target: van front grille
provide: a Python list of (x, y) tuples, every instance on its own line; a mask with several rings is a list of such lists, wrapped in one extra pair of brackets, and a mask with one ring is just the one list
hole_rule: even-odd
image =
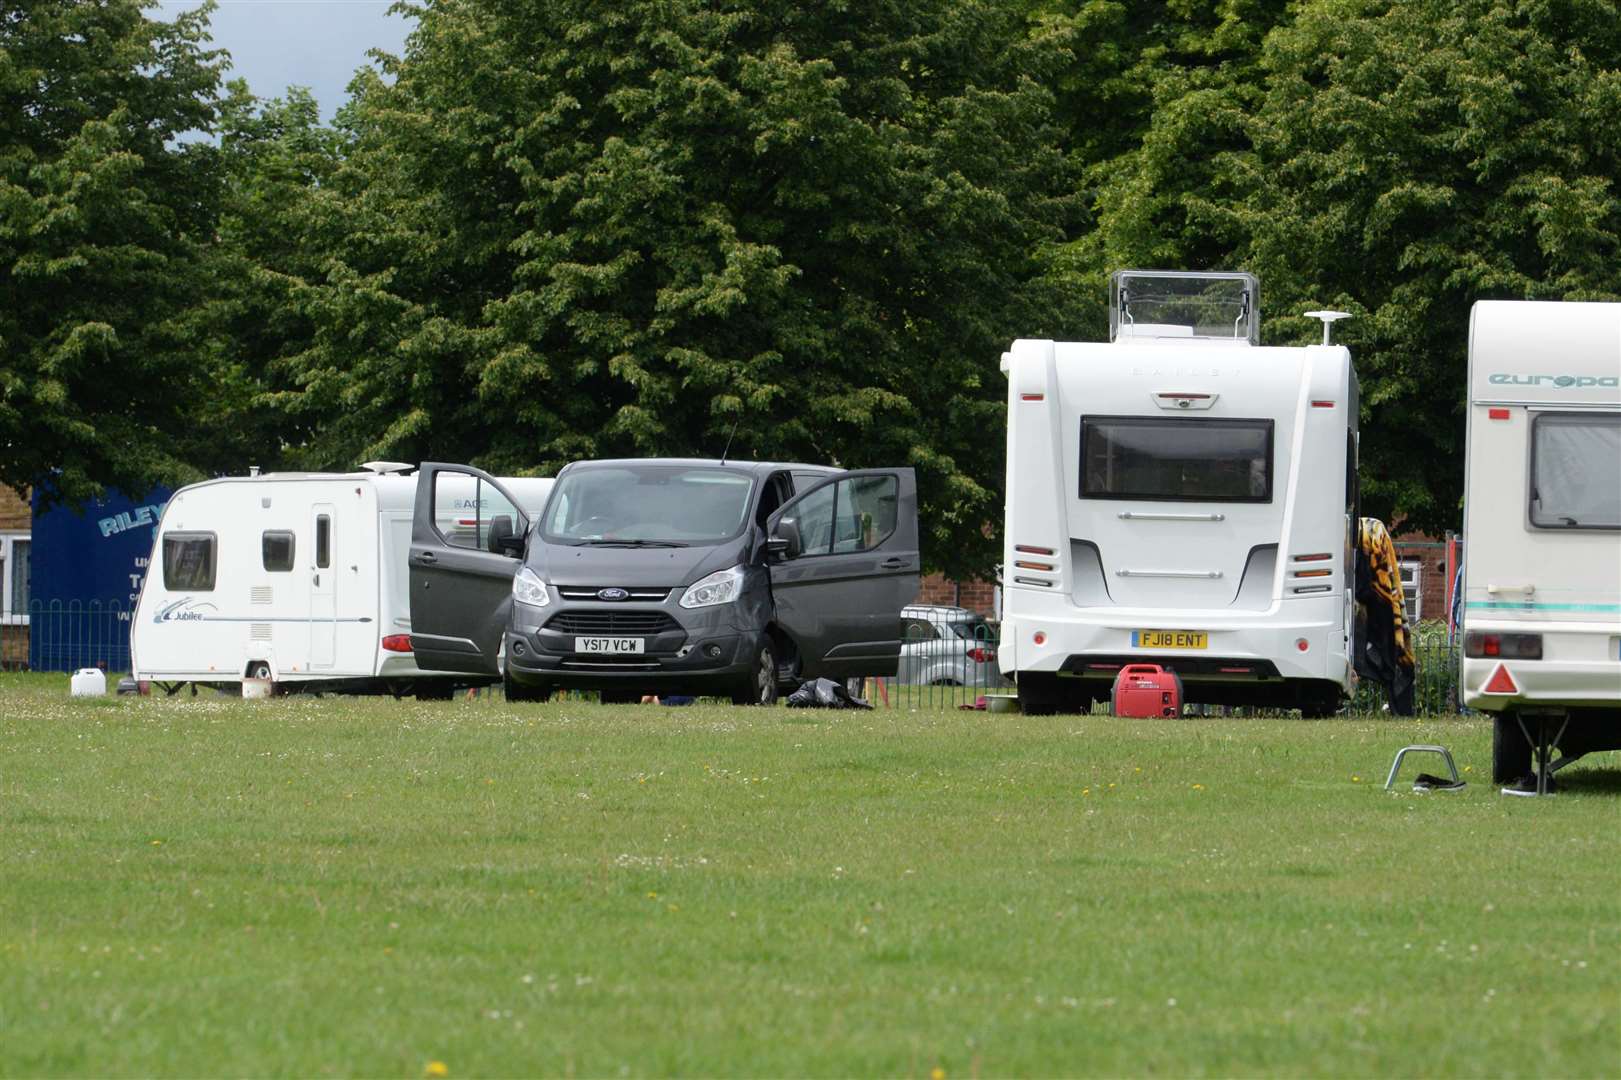
[(546, 629), (562, 633), (582, 635), (627, 635), (648, 636), (679, 628), (679, 624), (663, 611), (610, 610), (575, 610), (562, 612), (552, 617), (546, 625)]
[[(621, 599), (630, 602), (664, 602), (672, 591), (668, 588), (647, 587), (623, 587), (628, 595)], [(564, 600), (577, 601), (599, 601), (599, 591), (611, 586), (571, 586), (558, 586), (558, 590)]]

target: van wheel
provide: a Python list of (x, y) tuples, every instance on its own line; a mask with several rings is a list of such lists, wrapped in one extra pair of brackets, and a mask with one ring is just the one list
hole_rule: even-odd
[(1494, 783), (1511, 783), (1529, 774), (1532, 770), (1533, 749), (1522, 732), (1515, 716), (1512, 712), (1497, 714), (1494, 718), (1492, 753), (1492, 774)]
[(731, 696), (734, 705), (773, 705), (778, 701), (777, 660), (771, 643), (768, 638), (761, 644), (751, 670)]
[(547, 701), (552, 693), (551, 687), (546, 685), (532, 686), (518, 682), (511, 677), (510, 673), (503, 673), (503, 689), (506, 700), (510, 703), (541, 703)]

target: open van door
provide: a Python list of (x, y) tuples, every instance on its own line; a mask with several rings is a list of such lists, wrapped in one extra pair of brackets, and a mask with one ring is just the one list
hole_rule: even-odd
[(892, 676), (896, 673), (902, 641), (900, 611), (915, 598), (921, 582), (915, 475), (910, 468), (851, 471), (833, 475), (794, 497), (767, 520), (771, 580), (777, 623), (797, 644), (804, 677)]
[(423, 463), (418, 473), (409, 558), (411, 640), (417, 666), (424, 670), (499, 675), (499, 652), (510, 613), (512, 580), (521, 563), (529, 522), (509, 493), (484, 472), (465, 465)]

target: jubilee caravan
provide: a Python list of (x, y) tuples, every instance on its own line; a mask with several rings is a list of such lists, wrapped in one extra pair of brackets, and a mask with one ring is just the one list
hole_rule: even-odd
[[(1621, 303), (1481, 301), (1474, 306), (1470, 326), (1464, 529), (1462, 704), (1494, 715), (1493, 773), (1498, 783), (1522, 779), (1532, 771), (1534, 747), (1544, 760), (1556, 748), (1567, 762), (1589, 751), (1621, 748)], [(1559, 765), (1538, 770), (1540, 780)]]
[[(496, 681), (419, 667), (412, 651), (408, 562), (417, 482), (410, 466), (378, 462), (348, 474), (293, 473), (221, 478), (191, 485), (175, 493), (163, 511), (130, 633), (134, 677), (162, 684), (224, 684), (266, 677), (282, 690), (334, 690), (446, 697), (457, 687)], [(510, 477), (498, 489), (471, 476), (450, 481), (437, 511), (441, 530), (464, 545), (493, 550), (509, 543), (516, 523), (539, 512), (553, 481)]]
[(1109, 344), (1016, 340), (1001, 362), (1009, 383), (1001, 671), (1015, 681), (1024, 711), (1082, 710), (1105, 699), (1122, 665), (1147, 662), (1170, 666), (1182, 680), (1187, 702), (1290, 706), (1320, 716), (1337, 709), (1351, 682), (1359, 386), (1348, 349), (1326, 343), (1335, 312), (1310, 312), (1325, 321), (1323, 345), (1263, 348), (1259, 343), (1258, 285), (1251, 274), (1122, 271), (1113, 276)]

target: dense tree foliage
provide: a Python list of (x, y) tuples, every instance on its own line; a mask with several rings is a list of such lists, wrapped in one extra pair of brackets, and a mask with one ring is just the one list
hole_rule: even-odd
[(576, 456), (719, 453), (728, 441), (741, 456), (864, 465), (909, 464), (918, 468), (935, 560), (966, 570), (982, 523), (999, 517), (1001, 390), (996, 357), (1015, 334), (1056, 331), (1064, 306), (1039, 275), (1041, 251), (1062, 241), (1077, 197), (1045, 88), (1068, 62), (1059, 34), (1031, 35), (1016, 8), (982, 0), (911, 0), (846, 9), (787, 2), (512, 3), (472, 0), (427, 6), (392, 84), (371, 82), (348, 117), (355, 143), (340, 172), (310, 200), (311, 227), (334, 242), (312, 301), (316, 339), (290, 360), (302, 389), (279, 396), (286, 411), (310, 422), (307, 461), (335, 465), (365, 456), (469, 458), (497, 470), (554, 469)]
[(1251, 268), (1261, 275), (1265, 339), (1297, 343), (1316, 333), (1297, 313), (1324, 304), (1357, 313), (1341, 330), (1364, 375), (1364, 478), (1370, 510), (1434, 530), (1456, 525), (1461, 472), (1463, 370), (1469, 305), (1480, 297), (1614, 298), (1618, 292), (1621, 24), (1613, 0), (946, 0), (808, 5), (776, 0), (424, 1), (404, 54), (360, 72), (333, 128), (305, 93), (259, 102), (239, 83), (219, 92), (221, 58), (205, 49), (206, 10), (168, 25), (142, 17), (137, 0), (0, 2), (0, 481), (50, 480), (66, 496), (247, 463), (346, 468), (367, 457), (467, 459), (501, 471), (549, 471), (577, 456), (732, 453), (919, 468), (929, 562), (955, 572), (989, 569), (999, 517), (1004, 390), (996, 358), (1013, 336), (1102, 336), (1105, 275), (1116, 267)]
[(82, 3), (0, 1), (0, 483), (42, 484), (45, 494), (78, 500), (110, 483), (144, 491), (154, 480), (179, 478), (212, 461), (212, 440), (199, 436), (190, 408), (208, 388), (187, 330), (188, 317), (208, 298), (209, 280), (200, 270), (202, 248), (210, 242), (218, 200), (219, 175), (212, 146), (177, 137), (212, 127), (221, 60), (203, 46), (207, 9), (165, 23), (145, 18), (137, 0)]

